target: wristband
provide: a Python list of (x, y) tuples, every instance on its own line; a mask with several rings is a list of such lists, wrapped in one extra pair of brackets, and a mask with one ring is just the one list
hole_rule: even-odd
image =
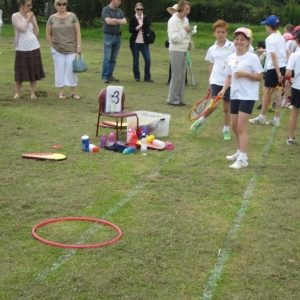
[(288, 82), (289, 81), (292, 79), (292, 76), (285, 76), (285, 78)]

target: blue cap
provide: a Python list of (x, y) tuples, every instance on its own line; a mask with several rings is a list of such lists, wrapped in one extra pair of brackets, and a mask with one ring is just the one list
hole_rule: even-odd
[(277, 16), (273, 15), (270, 16), (264, 21), (259, 24), (263, 25), (278, 26), (279, 26), (280, 22), (279, 18)]

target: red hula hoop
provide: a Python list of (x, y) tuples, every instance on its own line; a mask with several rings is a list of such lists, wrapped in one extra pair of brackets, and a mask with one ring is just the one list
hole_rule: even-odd
[[(112, 223), (102, 220), (94, 218), (78, 217), (66, 217), (64, 218), (60, 218), (48, 220), (40, 223), (34, 226), (32, 230), (32, 234), (37, 240), (49, 245), (58, 247), (67, 248), (76, 248), (80, 249), (85, 248), (93, 248), (97, 247), (106, 246), (115, 242), (119, 240), (122, 236), (122, 232), (120, 228)], [(94, 222), (102, 224), (107, 225), (113, 228), (118, 232), (118, 236), (110, 241), (94, 244), (79, 245), (63, 244), (54, 242), (44, 239), (37, 235), (36, 230), (39, 228), (52, 223), (59, 222), (62, 221), (87, 221)]]

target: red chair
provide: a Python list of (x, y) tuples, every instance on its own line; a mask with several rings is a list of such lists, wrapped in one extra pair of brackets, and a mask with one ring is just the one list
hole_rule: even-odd
[[(106, 88), (100, 91), (98, 99), (99, 104), (98, 119), (97, 123), (96, 136), (98, 136), (98, 133), (99, 127), (110, 128), (115, 129), (116, 131), (116, 140), (118, 140), (118, 131), (124, 128), (126, 128), (123, 123), (123, 118), (131, 117), (134, 116), (136, 117), (137, 127), (138, 129), (138, 117), (136, 113), (134, 112), (124, 111), (125, 94), (124, 93), (122, 94), (121, 103), (121, 110), (120, 112), (110, 113), (105, 112), (106, 102), (106, 94), (107, 90)], [(100, 121), (101, 116), (110, 117), (115, 118), (115, 122), (106, 121), (104, 120), (101, 124)]]

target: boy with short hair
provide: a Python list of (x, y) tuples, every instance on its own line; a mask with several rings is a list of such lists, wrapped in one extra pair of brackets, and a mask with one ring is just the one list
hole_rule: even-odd
[(270, 90), (277, 86), (278, 82), (282, 82), (285, 73), (287, 61), (289, 56), (289, 51), (287, 47), (286, 43), (282, 35), (277, 32), (280, 22), (279, 18), (274, 15), (271, 15), (264, 21), (259, 24), (265, 25), (266, 31), (269, 35), (266, 40), (266, 62), (265, 62), (267, 71), (265, 76), (265, 80), (263, 94), (263, 99), (261, 111), (260, 115), (258, 117), (249, 120), (250, 123), (260, 125), (264, 125), (279, 126), (280, 112), (276, 112), (273, 120), (266, 122), (266, 113), (268, 105)]
[[(297, 118), (299, 114), (300, 102), (300, 52), (298, 51), (293, 53), (292, 53), (289, 59), (289, 61), (286, 68), (286, 72), (285, 75), (287, 80), (291, 80), (292, 70), (294, 71), (294, 78), (292, 86), (292, 100), (291, 98), (292, 109), (290, 118), (289, 129), (289, 137), (286, 144), (290, 145), (294, 144), (295, 140), (295, 135), (294, 135), (297, 123)], [(296, 42), (299, 47), (300, 45), (300, 31), (299, 31), (296, 36)]]
[[(210, 62), (209, 69), (209, 84), (210, 96), (217, 97), (222, 88), (226, 78), (226, 75), (224, 71), (226, 63), (228, 56), (235, 52), (235, 48), (234, 43), (230, 41), (226, 38), (228, 33), (228, 24), (222, 20), (218, 20), (213, 26), (213, 33), (216, 38), (215, 44), (208, 49), (205, 59)], [(229, 133), (230, 123), (230, 87), (229, 87), (223, 97), (224, 122), (223, 131), (224, 140), (231, 140), (230, 131)], [(218, 106), (218, 104), (213, 107), (213, 109), (205, 115), (201, 117), (191, 125), (190, 129), (193, 133), (199, 128), (204, 121)]]

